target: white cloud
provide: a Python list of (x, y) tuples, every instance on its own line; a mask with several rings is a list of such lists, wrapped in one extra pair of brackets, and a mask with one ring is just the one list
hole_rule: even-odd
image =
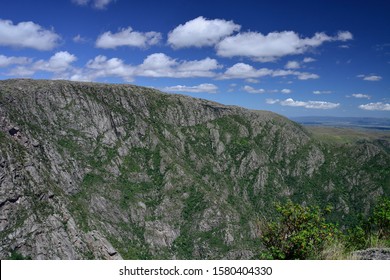
[(58, 52), (51, 57), (48, 61), (40, 60), (34, 63), (33, 68), (33, 69), (37, 71), (58, 72), (62, 72), (70, 68), (72, 63), (77, 60), (77, 57), (70, 53), (66, 51), (60, 51), (62, 52)]
[(316, 90), (312, 92), (314, 93), (313, 94), (319, 95), (322, 94), (331, 94), (332, 92), (333, 91), (325, 90), (327, 91), (323, 90)]
[(70, 53), (66, 51), (61, 51), (56, 53), (48, 60), (39, 60), (33, 63), (29, 59), (30, 65), (23, 66), (19, 66), (12, 69), (7, 75), (12, 76), (31, 76), (38, 72), (42, 71), (45, 72), (49, 72), (57, 75), (61, 75), (65, 72), (70, 71), (73, 69), (72, 63), (76, 61), (77, 57)]
[(84, 43), (88, 40), (87, 39), (83, 37), (79, 34), (75, 36), (75, 38), (74, 36), (72, 40), (77, 43)]
[(4, 20), (0, 19), (0, 46), (7, 46), (21, 48), (31, 48), (39, 50), (50, 50), (57, 46), (60, 39), (60, 36), (53, 31), (45, 29), (39, 25), (35, 23), (30, 21), (26, 22), (21, 22), (15, 25), (9, 20)]
[(224, 74), (223, 74), (218, 78), (223, 79), (251, 79), (263, 77), (267, 76), (278, 77), (291, 75), (296, 76), (301, 80), (316, 79), (320, 77), (316, 74), (311, 73), (288, 70), (281, 69), (273, 70), (266, 68), (256, 69), (252, 66), (244, 63), (236, 63), (236, 64), (227, 69)]
[(266, 99), (266, 103), (269, 104), (275, 104), (280, 102), (280, 100), (278, 99)]
[(30, 67), (20, 66), (18, 66), (12, 69), (7, 73), (6, 74), (7, 76), (24, 77), (30, 77), (35, 74), (36, 71), (34, 70)]
[(339, 31), (337, 35), (337, 38), (335, 40), (341, 41), (345, 42), (344, 41), (352, 40), (353, 38), (353, 36), (351, 32), (347, 31)]
[(118, 77), (122, 78), (127, 81), (132, 81), (135, 69), (133, 66), (125, 64), (124, 61), (118, 58), (110, 58), (109, 60), (106, 56), (100, 55), (92, 59), (87, 62), (86, 68), (72, 75), (71, 80), (79, 80), (92, 81), (98, 78), (114, 77)]
[(375, 75), (366, 75), (362, 74), (357, 76), (357, 77), (361, 78), (366, 81), (379, 81), (383, 78), (381, 76)]
[(231, 67), (227, 69), (221, 78), (223, 79), (242, 78), (242, 79), (255, 78), (263, 77), (269, 75), (271, 75), (273, 71), (269, 69), (265, 68), (262, 68), (258, 70), (253, 67), (253, 66), (243, 63), (236, 63)]
[(72, 2), (78, 5), (86, 5), (91, 1), (89, 0), (72, 0)]
[(218, 89), (218, 88), (216, 85), (208, 83), (204, 83), (196, 86), (186, 86), (180, 85), (168, 87), (164, 88), (165, 91), (178, 92), (200, 93), (216, 93)]
[(274, 90), (267, 90), (267, 91), (264, 89), (256, 89), (250, 86), (246, 85), (243, 88), (243, 90), (249, 93), (261, 94), (266, 92), (271, 93), (276, 93), (280, 92), (284, 94), (290, 94), (292, 91), (290, 89)]
[[(215, 59), (207, 58), (201, 60), (181, 61), (172, 58), (162, 53), (157, 53), (149, 55), (141, 64), (137, 65), (126, 64), (123, 60), (115, 57), (111, 58), (101, 55), (96, 56), (95, 58), (88, 61), (84, 67), (80, 68), (73, 67), (72, 63), (77, 60), (76, 56), (67, 52), (58, 52), (47, 60), (38, 60), (30, 65), (14, 67), (8, 74), (10, 76), (31, 76), (40, 71), (50, 72), (61, 78), (67, 78), (72, 80), (93, 81), (100, 78), (113, 77), (119, 77), (126, 81), (133, 81), (135, 77), (139, 76), (146, 77), (188, 78), (197, 77), (212, 77), (216, 76), (215, 70), (221, 67)], [(10, 62), (4, 58), (0, 57), (4, 64)], [(11, 61), (18, 62), (25, 62), (16, 58)]]
[(300, 67), (300, 66), (299, 62), (295, 61), (288, 61), (286, 65), (285, 66), (286, 69), (299, 69)]
[(390, 104), (388, 103), (376, 102), (378, 103), (371, 103), (360, 105), (359, 108), (364, 110), (377, 111), (390, 111)]
[(362, 99), (363, 98), (369, 99), (372, 97), (370, 95), (358, 93), (359, 94), (352, 94), (353, 97)]
[(317, 79), (319, 78), (319, 75), (311, 73), (301, 72), (303, 73), (299, 73), (297, 76), (299, 80)]
[(236, 24), (232, 21), (228, 21), (219, 19), (210, 20), (200, 16), (201, 17), (196, 18), (178, 26), (168, 34), (168, 43), (174, 48), (195, 47), (212, 46), (219, 42), (223, 38), (230, 35), (234, 32), (240, 30), (241, 26)]
[(116, 1), (114, 0), (72, 0), (72, 2), (76, 4), (81, 6), (85, 6), (91, 3), (94, 8), (99, 9), (105, 9), (110, 3)]
[(334, 103), (323, 101), (298, 101), (291, 99), (293, 98), (289, 98), (285, 100), (271, 99), (265, 101), (269, 104), (274, 104), (278, 103), (283, 106), (299, 107), (303, 107), (309, 109), (333, 109), (338, 107), (341, 105), (338, 103)]
[(288, 70), (273, 70), (272, 75), (273, 77), (286, 76), (291, 75), (298, 76), (296, 77), (300, 80), (319, 79), (319, 75), (311, 73), (303, 72)]
[(256, 89), (250, 86), (246, 85), (243, 88), (243, 90), (249, 93), (253, 93), (258, 94), (264, 93), (266, 91), (263, 89)]
[(26, 57), (15, 57), (13, 56), (9, 57), (2, 55), (0, 55), (0, 68), (7, 67), (11, 65), (22, 64), (27, 64), (31, 63), (31, 59)]
[(201, 60), (185, 61), (179, 61), (168, 56), (162, 53), (154, 53), (145, 58), (145, 60), (140, 65), (131, 65), (127, 64), (122, 60), (118, 58), (108, 58), (105, 56), (100, 55), (89, 61), (84, 69), (79, 69), (72, 77), (73, 80), (81, 80), (90, 81), (106, 77), (119, 77), (127, 81), (132, 81), (136, 76), (160, 78), (158, 77), (177, 78), (208, 77), (213, 77), (217, 74), (213, 72), (220, 67), (215, 59), (206, 58)]
[(112, 33), (109, 31), (104, 33), (99, 36), (96, 42), (96, 47), (101, 48), (109, 49), (110, 48), (115, 48), (120, 46), (124, 46), (137, 47), (144, 48), (148, 46), (154, 45), (160, 42), (161, 38), (162, 38), (161, 33), (155, 32), (153, 31), (144, 33), (135, 31), (130, 27), (123, 29), (116, 33)]
[(213, 77), (216, 75), (213, 71), (221, 67), (215, 59), (207, 58), (201, 60), (187, 61), (178, 61), (162, 53), (157, 53), (149, 55), (142, 64), (137, 67), (136, 75), (140, 76), (155, 77), (168, 77), (175, 78), (198, 77)]
[(114, 1), (116, 0), (94, 0), (94, 7), (98, 9), (103, 9), (109, 4)]
[(325, 42), (336, 41), (344, 41), (352, 39), (352, 34), (348, 32), (340, 32), (337, 36), (333, 37), (329, 36), (324, 33), (316, 33), (312, 38), (302, 38), (296, 33), (292, 31), (283, 31), (281, 32), (273, 32), (266, 35), (256, 32), (246, 32), (231, 36), (225, 38), (216, 45), (217, 54), (224, 57), (231, 57), (238, 56), (249, 57), (255, 60), (264, 62), (269, 61), (273, 61), (279, 58), (287, 55), (300, 54), (304, 53), (308, 50), (319, 46)]
[(316, 59), (309, 57), (305, 57), (303, 60), (304, 63), (310, 63), (316, 61)]
[(256, 84), (260, 82), (257, 80), (257, 79), (249, 78), (245, 80), (246, 82)]

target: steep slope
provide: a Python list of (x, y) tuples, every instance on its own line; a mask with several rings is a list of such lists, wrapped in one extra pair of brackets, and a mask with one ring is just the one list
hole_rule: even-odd
[(57, 81), (9, 80), (0, 82), (0, 256), (3, 260), (14, 252), (37, 259), (187, 258), (212, 259), (217, 258), (248, 259), (256, 256), (261, 249), (257, 223), (259, 217), (272, 217), (274, 201), (290, 198), (301, 203), (332, 204), (336, 207), (334, 219), (342, 219), (343, 223), (352, 222), (358, 213), (368, 213), (372, 205), (380, 195), (390, 195), (390, 152), (388, 140), (335, 146), (320, 143), (299, 125), (271, 112), (252, 111), (179, 95), (170, 95), (151, 89), (128, 85), (114, 85)]

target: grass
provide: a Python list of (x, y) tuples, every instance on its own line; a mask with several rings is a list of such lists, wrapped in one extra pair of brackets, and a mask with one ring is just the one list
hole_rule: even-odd
[(317, 126), (306, 126), (305, 128), (311, 133), (314, 138), (322, 142), (332, 144), (351, 144), (355, 143), (359, 141), (372, 141), (383, 138), (390, 141), (390, 132), (388, 131), (376, 130), (360, 128), (341, 128), (337, 127)]
[(327, 244), (324, 250), (320, 253), (320, 257), (319, 258), (323, 260), (351, 260), (355, 259), (355, 258), (352, 253), (347, 251), (344, 243), (336, 239), (333, 243)]

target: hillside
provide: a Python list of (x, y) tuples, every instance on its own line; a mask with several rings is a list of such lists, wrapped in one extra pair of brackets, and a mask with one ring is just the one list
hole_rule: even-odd
[(7, 80), (0, 83), (0, 258), (5, 259), (13, 252), (35, 259), (132, 259), (248, 259), (257, 257), (262, 248), (257, 219), (272, 217), (274, 203), (289, 198), (299, 203), (335, 206), (332, 219), (342, 224), (352, 223), (360, 213), (368, 214), (379, 196), (390, 196), (390, 143), (388, 139), (373, 139), (351, 143), (335, 143), (321, 141), (300, 125), (272, 112), (248, 110), (184, 96), (166, 94), (152, 89), (128, 85), (115, 85), (61, 81)]

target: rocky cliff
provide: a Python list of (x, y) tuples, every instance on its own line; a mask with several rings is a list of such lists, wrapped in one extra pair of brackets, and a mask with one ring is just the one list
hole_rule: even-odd
[(257, 219), (273, 216), (273, 202), (289, 198), (300, 203), (325, 205), (332, 204), (335, 210), (334, 219), (347, 223), (353, 220), (358, 213), (368, 214), (372, 205), (380, 195), (390, 195), (390, 144), (386, 139), (341, 145), (324, 144), (314, 139), (306, 130), (297, 124), (271, 112), (248, 110), (179, 95), (169, 95), (152, 89), (128, 85), (114, 85), (60, 81), (8, 80), (0, 82), (0, 258), (4, 259), (14, 252), (35, 259), (114, 259), (127, 258), (148, 259), (153, 258), (176, 259), (249, 259), (257, 256), (261, 249)]

